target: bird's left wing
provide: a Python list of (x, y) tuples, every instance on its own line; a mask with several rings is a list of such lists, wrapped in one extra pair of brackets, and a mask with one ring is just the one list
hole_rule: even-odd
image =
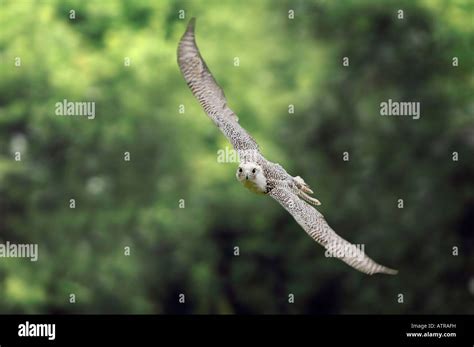
[(255, 140), (239, 125), (237, 115), (227, 106), (227, 102), (222, 88), (218, 85), (200, 54), (199, 50), (196, 44), (194, 31), (195, 23), (195, 18), (192, 17), (185, 32), (179, 43), (178, 50), (178, 64), (183, 75), (194, 96), (197, 98), (207, 114), (230, 141), (235, 150), (241, 153), (247, 151), (258, 151), (258, 146)]
[(358, 247), (339, 236), (335, 232), (327, 223), (321, 213), (311, 206), (303, 201), (292, 191), (290, 187), (282, 184), (275, 187), (268, 194), (283, 206), (294, 218), (310, 237), (327, 249), (327, 255), (338, 258), (354, 268), (364, 273), (371, 275), (377, 273), (396, 274), (397, 271), (383, 266), (377, 263), (370, 258)]

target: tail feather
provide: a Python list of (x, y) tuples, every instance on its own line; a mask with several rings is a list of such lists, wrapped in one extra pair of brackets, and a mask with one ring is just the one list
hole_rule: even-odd
[(309, 185), (299, 176), (295, 176), (294, 179), (299, 189), (306, 193), (312, 194), (314, 193), (311, 189)]
[(317, 199), (310, 196), (307, 194), (312, 194), (314, 193), (311, 189), (309, 185), (299, 176), (297, 176), (293, 178), (297, 188), (298, 188), (298, 196), (300, 197), (307, 202), (313, 205), (317, 206), (321, 205), (321, 202)]
[(318, 199), (311, 197), (304, 192), (305, 191), (300, 190), (298, 193), (298, 194), (302, 199), (311, 204), (317, 206), (321, 205), (321, 203)]

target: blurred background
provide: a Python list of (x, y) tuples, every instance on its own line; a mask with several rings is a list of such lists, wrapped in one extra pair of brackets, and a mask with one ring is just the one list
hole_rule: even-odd
[[(353, 313), (439, 314), (474, 312), (474, 81), (473, 77), (474, 5), (472, 1), (213, 1), (54, 1), (0, 0), (0, 243), (38, 243), (40, 260), (0, 258), (0, 313), (289, 313), (344, 314)], [(313, 187), (327, 221), (342, 237), (365, 246), (366, 253), (377, 261), (400, 271), (399, 276), (365, 276), (336, 259), (327, 259), (320, 248), (274, 200), (249, 193), (234, 178), (237, 163), (218, 163), (218, 151), (230, 146), (201, 109), (184, 82), (176, 63), (176, 46), (190, 17), (197, 17), (197, 41), (205, 60), (225, 92), (231, 108), (239, 115), (241, 124), (255, 137), (267, 159), (281, 163), (289, 173), (301, 176)], [(380, 116), (380, 103), (389, 99), (421, 102), (421, 118)], [(55, 104), (63, 100), (96, 102), (96, 119), (55, 115)], [(342, 58), (349, 57), (350, 65), (344, 68)], [(350, 161), (343, 161), (343, 152), (349, 152)], [(21, 152), (21, 161), (15, 161), (15, 152)], [(70, 294), (76, 294), (76, 303), (70, 303)], [(76, 207), (70, 209), (70, 199), (75, 199)], [(21, 66), (15, 66), (16, 57), (21, 57)], [(294, 294), (294, 303), (288, 303), (289, 294)], [(177, 301), (185, 293), (185, 304)], [(402, 8), (404, 19), (397, 18)]]

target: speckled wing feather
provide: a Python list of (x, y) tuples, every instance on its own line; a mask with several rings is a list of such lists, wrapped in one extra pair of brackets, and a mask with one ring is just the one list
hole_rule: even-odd
[(287, 186), (283, 184), (276, 187), (269, 192), (269, 195), (282, 205), (294, 218), (307, 233), (310, 236), (329, 251), (331, 255), (340, 259), (357, 270), (370, 275), (377, 273), (396, 274), (397, 271), (383, 266), (377, 263), (367, 256), (356, 245), (352, 244), (336, 234), (334, 230), (328, 225), (321, 213), (311, 206), (303, 201)]
[(215, 80), (200, 54), (199, 50), (196, 44), (194, 31), (195, 23), (195, 18), (192, 17), (185, 32), (179, 43), (178, 50), (178, 64), (183, 75), (194, 96), (196, 97), (208, 115), (229, 140), (236, 151), (240, 152), (245, 151), (258, 151), (258, 146), (255, 140), (239, 125), (237, 116), (227, 105), (227, 101), (222, 89)]

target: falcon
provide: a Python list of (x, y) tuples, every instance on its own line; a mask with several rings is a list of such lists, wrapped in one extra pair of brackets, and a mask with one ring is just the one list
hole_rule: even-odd
[(338, 258), (359, 271), (371, 275), (376, 273), (395, 274), (399, 272), (379, 264), (367, 256), (361, 248), (347, 241), (338, 235), (327, 223), (324, 217), (314, 206), (320, 205), (320, 201), (312, 196), (313, 192), (307, 183), (299, 176), (294, 177), (287, 173), (283, 167), (276, 163), (268, 161), (261, 153), (258, 145), (252, 137), (239, 123), (239, 119), (229, 107), (222, 88), (218, 85), (202, 57), (195, 41), (195, 18), (192, 18), (178, 45), (177, 56), (178, 65), (188, 86), (203, 108), (205, 112), (231, 143), (238, 155), (240, 163), (236, 173), (236, 178), (243, 186), (256, 193), (270, 196), (289, 212), (306, 233), (318, 243), (326, 248), (326, 256)]

